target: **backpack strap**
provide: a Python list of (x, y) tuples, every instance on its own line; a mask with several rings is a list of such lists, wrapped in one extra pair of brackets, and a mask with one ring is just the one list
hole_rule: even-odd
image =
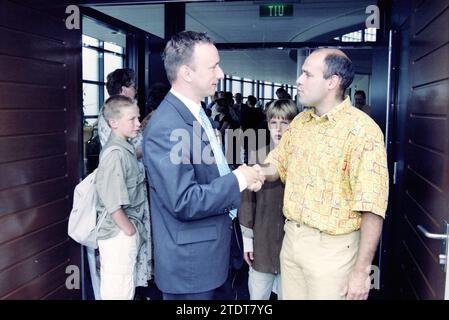
[(111, 146), (104, 150), (105, 151), (101, 154), (100, 161), (104, 158), (111, 152), (114, 150), (120, 150), (120, 147), (116, 146)]

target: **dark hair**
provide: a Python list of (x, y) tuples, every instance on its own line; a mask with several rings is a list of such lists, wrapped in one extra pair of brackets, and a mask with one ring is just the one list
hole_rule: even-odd
[(340, 87), (342, 95), (344, 95), (345, 90), (349, 87), (353, 80), (354, 76), (354, 71), (352, 63), (350, 59), (343, 55), (331, 53), (325, 57), (324, 62), (327, 68), (324, 72), (323, 77), (327, 79), (335, 74), (341, 78), (341, 82)]
[(354, 94), (354, 98), (356, 94), (357, 95), (362, 95), (363, 99), (367, 100), (366, 99), (366, 95), (364, 91), (362, 90), (357, 90)]
[(247, 99), (253, 107), (254, 106), (255, 106), (257, 102), (257, 100), (255, 96), (251, 95), (249, 95)]
[(162, 101), (170, 89), (168, 86), (162, 83), (155, 83), (154, 85), (150, 87), (148, 94), (148, 98), (146, 104), (147, 113), (156, 110), (159, 105)]
[(163, 54), (164, 65), (169, 82), (172, 83), (176, 80), (178, 70), (183, 65), (189, 65), (192, 61), (194, 46), (201, 43), (206, 44), (213, 44), (213, 42), (207, 34), (202, 32), (188, 31), (183, 31), (173, 36), (170, 41), (168, 41)]
[(131, 69), (125, 68), (123, 69), (117, 69), (109, 74), (107, 77), (107, 81), (106, 86), (109, 96), (121, 94), (122, 86), (128, 87), (135, 86), (135, 72)]

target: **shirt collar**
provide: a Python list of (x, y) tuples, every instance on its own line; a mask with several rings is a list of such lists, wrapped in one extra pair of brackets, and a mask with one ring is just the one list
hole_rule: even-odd
[(197, 121), (201, 123), (202, 122), (199, 114), (201, 106), (196, 103), (192, 100), (186, 97), (180, 93), (171, 88), (170, 91), (173, 95), (179, 99), (189, 110), (194, 116)]
[(336, 122), (341, 114), (342, 114), (344, 110), (351, 106), (351, 103), (348, 95), (341, 103), (334, 107), (329, 111), (325, 114), (321, 116), (316, 115), (316, 110), (314, 107), (309, 109), (304, 112), (306, 112), (306, 116), (305, 117), (304, 122), (307, 122), (313, 119), (315, 119), (320, 122), (328, 120), (331, 121)]
[(135, 149), (133, 145), (128, 141), (114, 134), (114, 132), (111, 132), (109, 139), (107, 143), (104, 148), (105, 150), (106, 148), (106, 147), (112, 144), (115, 144), (120, 146), (131, 152), (133, 154), (135, 154)]

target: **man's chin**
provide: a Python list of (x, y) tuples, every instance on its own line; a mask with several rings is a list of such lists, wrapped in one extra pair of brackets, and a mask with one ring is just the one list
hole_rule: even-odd
[(313, 106), (313, 102), (312, 101), (305, 98), (298, 97), (300, 98), (298, 99), (301, 105), (311, 107)]

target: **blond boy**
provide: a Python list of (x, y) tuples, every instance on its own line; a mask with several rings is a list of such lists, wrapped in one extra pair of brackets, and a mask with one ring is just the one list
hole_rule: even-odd
[(120, 95), (115, 95), (106, 100), (103, 110), (103, 114), (112, 130), (111, 134), (101, 153), (111, 147), (117, 148), (107, 154), (105, 158), (99, 164), (96, 180), (96, 186), (99, 199), (97, 211), (101, 212), (104, 208), (108, 211), (105, 218), (99, 229), (98, 238), (101, 266), (101, 278), (100, 291), (102, 300), (131, 300), (134, 296), (135, 286), (134, 273), (137, 257), (142, 239), (146, 239), (142, 220), (146, 195), (145, 177), (140, 173), (134, 147), (128, 140), (137, 136), (140, 127), (138, 107), (133, 99)]

